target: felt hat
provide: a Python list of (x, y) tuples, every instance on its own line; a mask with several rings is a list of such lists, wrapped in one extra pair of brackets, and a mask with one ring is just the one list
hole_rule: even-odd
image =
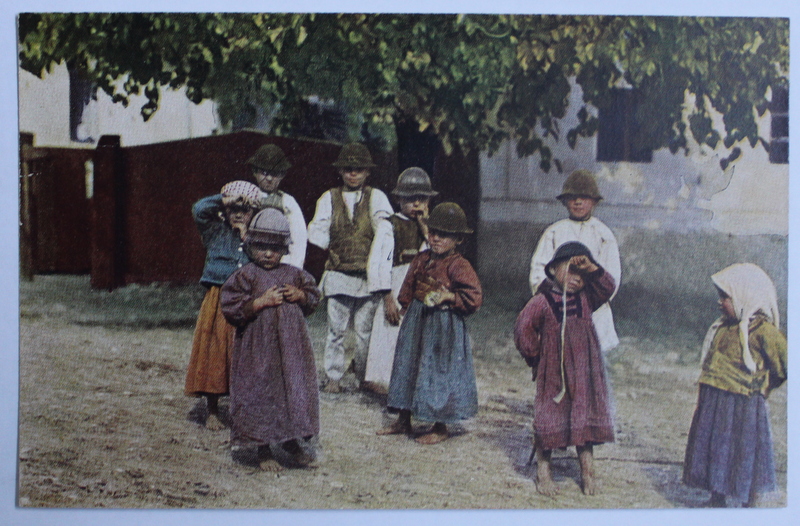
[(280, 173), (285, 172), (292, 166), (281, 148), (274, 144), (265, 144), (258, 149), (253, 156), (248, 159), (247, 164), (255, 168), (272, 173)]
[(274, 208), (269, 207), (257, 213), (252, 219), (245, 237), (245, 244), (257, 243), (272, 244), (288, 246), (290, 242), (290, 232), (288, 220), (282, 212)]
[(468, 227), (466, 216), (464, 211), (458, 204), (450, 202), (445, 202), (436, 206), (430, 214), (428, 221), (428, 228), (446, 233), (457, 234), (470, 234), (474, 231)]
[(561, 200), (570, 196), (587, 196), (598, 200), (602, 199), (594, 175), (589, 170), (579, 169), (568, 176), (563, 185), (561, 194), (556, 197)]
[(349, 143), (342, 147), (337, 160), (331, 165), (340, 168), (371, 168), (376, 166), (373, 162), (371, 155), (366, 146), (360, 143)]
[(579, 242), (571, 241), (573, 242), (567, 242), (559, 246), (550, 262), (545, 267), (545, 273), (550, 279), (554, 279), (554, 267), (563, 261), (568, 260), (575, 256), (587, 256), (592, 263), (596, 264), (590, 250), (586, 246)]
[(431, 197), (439, 194), (432, 189), (430, 177), (424, 169), (417, 167), (411, 167), (406, 169), (399, 175), (395, 189), (390, 194), (399, 197), (405, 197), (424, 196)]

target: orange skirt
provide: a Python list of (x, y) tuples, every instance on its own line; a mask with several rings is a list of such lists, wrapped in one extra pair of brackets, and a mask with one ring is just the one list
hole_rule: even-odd
[(226, 395), (229, 391), (229, 380), (235, 328), (228, 323), (222, 313), (220, 303), (221, 288), (213, 285), (206, 294), (201, 306), (193, 339), (192, 350), (185, 383), (185, 394), (191, 396), (198, 396), (206, 394)]

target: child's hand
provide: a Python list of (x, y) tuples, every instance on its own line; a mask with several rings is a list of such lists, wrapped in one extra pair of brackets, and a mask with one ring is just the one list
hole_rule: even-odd
[(304, 291), (293, 285), (287, 284), (282, 287), (279, 290), (284, 300), (290, 303), (305, 303), (306, 299), (306, 295)]
[(438, 306), (448, 302), (454, 303), (456, 299), (456, 294), (448, 290), (434, 290), (426, 295), (425, 302), (426, 306), (433, 307)]
[(577, 272), (581, 274), (587, 274), (596, 271), (599, 267), (591, 261), (587, 256), (583, 255), (571, 257), (570, 264), (570, 269)]
[(399, 325), (401, 317), (400, 309), (398, 305), (391, 292), (388, 292), (384, 297), (384, 304), (385, 318), (387, 322), (391, 325), (395, 326)]
[(274, 307), (282, 304), (284, 300), (284, 296), (278, 286), (273, 286), (267, 290), (264, 294), (256, 298), (253, 303), (253, 307), (257, 311), (270, 307)]

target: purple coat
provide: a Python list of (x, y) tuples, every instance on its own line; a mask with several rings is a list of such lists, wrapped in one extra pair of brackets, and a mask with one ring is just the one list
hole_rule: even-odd
[(543, 282), (536, 294), (528, 303), (518, 317), (515, 327), (515, 342), (519, 351), (534, 370), (536, 393), (534, 404), (534, 431), (536, 446), (544, 449), (612, 442), (614, 438), (605, 370), (597, 335), (592, 320), (592, 312), (608, 300), (614, 291), (614, 281), (610, 274), (600, 269), (585, 276), (586, 285), (582, 291), (567, 295), (567, 314), (563, 358), (566, 393), (558, 403), (554, 400), (562, 389), (561, 323), (563, 310), (561, 289), (550, 279)]
[[(237, 328), (232, 360), (230, 385), (231, 443), (235, 445), (264, 445), (319, 434), (319, 405), (316, 366), (304, 316), (313, 312), (320, 300), (320, 293), (312, 276), (306, 272), (291, 265), (281, 264), (276, 269), (266, 270), (252, 263), (236, 271), (222, 287), (221, 304), (223, 313), (228, 321)], [(275, 285), (279, 286), (292, 284), (304, 291), (307, 297), (305, 305), (286, 303), (253, 313), (253, 300)]]

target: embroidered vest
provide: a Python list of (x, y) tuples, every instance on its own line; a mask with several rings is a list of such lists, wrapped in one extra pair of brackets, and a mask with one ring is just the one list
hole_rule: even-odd
[(344, 272), (366, 272), (368, 259), (374, 234), (370, 214), (371, 187), (363, 186), (361, 198), (355, 205), (352, 220), (350, 219), (345, 201), (342, 194), (342, 188), (335, 188), (331, 190), (332, 207), (332, 217), (330, 229), (329, 257), (324, 268)]
[(403, 219), (396, 215), (389, 217), (393, 226), (394, 238), (394, 253), (393, 266), (410, 263), (417, 254), (424, 240), (418, 226), (416, 221)]

